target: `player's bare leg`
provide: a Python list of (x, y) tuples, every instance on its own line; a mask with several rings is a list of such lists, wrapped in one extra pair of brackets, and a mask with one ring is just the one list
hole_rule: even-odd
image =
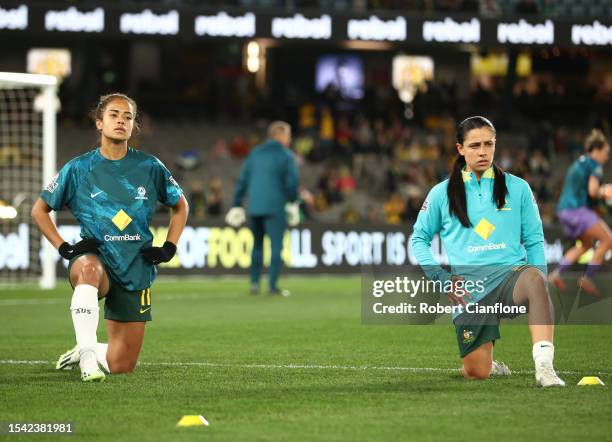
[[(70, 273), (70, 281), (74, 288), (71, 304), (71, 310), (78, 351), (72, 355), (74, 359), (78, 358), (81, 371), (82, 381), (102, 381), (106, 378), (98, 366), (96, 351), (98, 344), (96, 335), (99, 315), (98, 298), (107, 294), (109, 289), (109, 279), (99, 259), (94, 255), (84, 255), (77, 258), (72, 265)], [(58, 367), (62, 359), (66, 360), (64, 353), (58, 362)]]
[(553, 307), (549, 296), (547, 283), (543, 273), (534, 268), (528, 268), (522, 272), (517, 281), (513, 293), (513, 301), (515, 305), (527, 305), (529, 325), (533, 345), (532, 350), (536, 373), (536, 384), (543, 387), (558, 386), (565, 386), (564, 382), (558, 377), (553, 367), (554, 353), (553, 339), (554, 335), (554, 320)]
[(143, 342), (146, 322), (122, 322), (111, 320), (107, 320), (107, 331), (109, 340), (107, 354), (107, 359), (111, 373), (115, 374), (122, 373), (131, 373), (135, 368)]
[(593, 276), (599, 267), (603, 262), (606, 254), (612, 247), (612, 232), (604, 221), (601, 220), (586, 230), (585, 234), (597, 242), (593, 255), (593, 256), (588, 265), (584, 276), (579, 281), (579, 286), (591, 295), (598, 295), (599, 291), (592, 280)]

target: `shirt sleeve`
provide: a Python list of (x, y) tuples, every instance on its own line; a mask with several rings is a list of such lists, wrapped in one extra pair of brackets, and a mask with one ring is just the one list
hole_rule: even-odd
[(289, 153), (288, 158), (288, 164), (286, 177), (285, 182), (285, 192), (288, 202), (295, 202), (298, 198), (299, 176), (296, 162), (293, 154)]
[(542, 223), (539, 212), (537, 202), (528, 184), (523, 181), (521, 200), (521, 241), (527, 253), (527, 260), (528, 264), (536, 266), (545, 274), (547, 273), (545, 252), (544, 245), (544, 237)]
[(414, 255), (418, 263), (430, 280), (445, 282), (451, 280), (451, 274), (440, 266), (440, 264), (435, 260), (431, 251), (431, 244), (433, 237), (441, 231), (442, 225), (442, 209), (440, 189), (436, 188), (431, 190), (420, 211), (414, 226), (411, 244)]
[(156, 159), (155, 174), (156, 188), (158, 197), (158, 201), (167, 206), (174, 207), (179, 202), (180, 198), (183, 194), (183, 191), (170, 172), (162, 162), (158, 159)]
[(603, 167), (598, 163), (593, 160), (593, 161), (591, 165), (590, 176), (595, 176), (593, 177), (597, 178), (600, 183), (603, 181)]
[(247, 190), (250, 172), (251, 155), (249, 155), (243, 163), (237, 183), (232, 204), (232, 207), (242, 206), (242, 200), (244, 197)]
[(42, 191), (40, 195), (41, 199), (53, 210), (58, 211), (64, 207), (69, 205), (74, 198), (76, 193), (76, 184), (73, 172), (74, 165), (72, 161), (63, 166), (59, 173), (54, 177)]

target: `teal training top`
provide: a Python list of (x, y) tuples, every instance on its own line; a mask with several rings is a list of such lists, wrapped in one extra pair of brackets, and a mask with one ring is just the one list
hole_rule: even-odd
[(448, 180), (443, 181), (432, 188), (420, 212), (415, 225), (411, 242), (412, 250), (419, 264), (430, 279), (445, 283), (451, 279), (451, 273), (443, 269), (433, 257), (431, 250), (431, 243), (434, 235), (439, 234), (444, 248), (448, 256), (452, 274), (465, 277), (466, 281), (472, 280), (474, 285), (479, 281), (483, 284), (474, 286), (485, 288), (471, 293), (474, 302), (481, 300), (499, 284), (513, 267), (526, 264), (538, 266), (545, 274), (546, 268), (543, 228), (534, 196), (527, 182), (509, 173), (504, 173), (508, 192), (505, 206), (499, 210), (493, 199), (494, 172), (492, 168), (484, 173), (480, 181), (470, 172), (462, 172), (466, 193), (468, 215), (473, 227), (467, 228), (462, 225), (458, 218), (449, 214), (449, 205), (447, 193)]
[(233, 201), (233, 206), (240, 206), (245, 195), (248, 199), (248, 213), (255, 216), (276, 215), (284, 215), (286, 203), (296, 201), (298, 197), (298, 186), (299, 180), (297, 166), (292, 152), (275, 140), (270, 139), (253, 149), (243, 164), (237, 184)]
[(588, 188), (588, 183), (590, 176), (595, 176), (600, 183), (603, 178), (603, 168), (601, 164), (586, 155), (582, 155), (568, 169), (565, 179), (563, 188), (558, 205), (557, 211), (572, 209), (576, 209), (582, 207), (588, 207), (589, 203)]
[(59, 173), (41, 193), (41, 198), (54, 210), (68, 209), (80, 224), (82, 238), (95, 238), (102, 242), (98, 252), (112, 278), (129, 291), (137, 291), (150, 287), (155, 278), (156, 269), (139, 254), (142, 249), (151, 246), (153, 237), (149, 227), (158, 201), (168, 206), (176, 206), (182, 194), (182, 190), (161, 161), (149, 154), (129, 148), (125, 157), (118, 160), (110, 160), (103, 157), (98, 148), (73, 159), (63, 166)]

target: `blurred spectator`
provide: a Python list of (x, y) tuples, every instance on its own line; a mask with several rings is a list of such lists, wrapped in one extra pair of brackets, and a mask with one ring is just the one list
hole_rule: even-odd
[(497, 0), (480, 0), (479, 9), (479, 13), (484, 17), (496, 17), (500, 16), (502, 12)]
[(515, 13), (522, 15), (532, 15), (538, 13), (538, 7), (534, 0), (519, 0), (515, 7)]
[(239, 135), (232, 138), (229, 149), (233, 157), (239, 158), (243, 158), (247, 156), (250, 149), (246, 141), (244, 136)]
[(351, 194), (356, 188), (356, 182), (352, 175), (350, 169), (346, 166), (341, 166), (339, 176), (337, 183), (337, 187), (340, 192), (344, 195)]
[(540, 14), (547, 18), (552, 18), (557, 16), (557, 9), (554, 0), (542, 0), (541, 3), (541, 7)]
[(583, 146), (584, 138), (584, 133), (579, 129), (575, 129), (572, 136), (568, 141), (568, 146), (569, 152), (572, 157), (578, 157), (584, 153), (584, 144)]
[(302, 135), (295, 138), (293, 144), (296, 154), (302, 158), (310, 158), (312, 152), (314, 147), (314, 141), (312, 137), (308, 135)]
[(476, 13), (479, 11), (479, 4), (478, 0), (463, 0), (459, 9), (459, 11), (463, 12)]
[(322, 158), (328, 158), (333, 150), (335, 137), (334, 124), (334, 119), (328, 106), (322, 106), (320, 118), (319, 141), (319, 145), (321, 152)]
[(373, 134), (370, 124), (368, 119), (361, 114), (358, 118), (357, 127), (355, 131), (356, 150), (360, 152), (366, 152), (372, 150)]
[(190, 216), (202, 220), (205, 216), (205, 204), (206, 206), (204, 191), (204, 186), (201, 180), (193, 180), (191, 182), (189, 194), (188, 199), (190, 210)]
[(357, 211), (353, 206), (349, 204), (344, 210), (341, 217), (343, 223), (346, 223), (351, 224), (356, 223), (359, 219), (359, 215)]
[(408, 222), (412, 223), (416, 222), (416, 220), (423, 204), (421, 197), (417, 195), (413, 195), (408, 198), (405, 213), (404, 211), (403, 219)]
[(316, 134), (316, 108), (314, 104), (310, 100), (306, 100), (299, 106), (298, 113), (298, 125), (300, 133), (306, 134), (314, 137)]
[(333, 204), (343, 201), (342, 195), (339, 190), (339, 182), (337, 169), (333, 167), (329, 167), (319, 179), (318, 188), (321, 192), (325, 200), (326, 205)]
[(377, 204), (371, 203), (367, 205), (366, 212), (366, 221), (369, 223), (375, 224), (383, 222), (383, 219), (382, 219), (380, 207)]
[(224, 159), (229, 157), (229, 153), (226, 140), (223, 138), (218, 138), (214, 143), (211, 149), (210, 154), (213, 159)]
[(550, 164), (547, 158), (543, 154), (541, 150), (536, 150), (531, 156), (529, 160), (529, 168), (531, 173), (535, 175), (540, 175), (545, 177), (549, 175), (550, 171)]
[(338, 151), (338, 155), (349, 159), (352, 155), (353, 133), (349, 124), (348, 120), (345, 115), (339, 118), (337, 129), (335, 133), (336, 139), (335, 138), (336, 146)]
[(193, 149), (187, 151), (181, 152), (178, 157), (176, 162), (178, 167), (184, 170), (190, 170), (194, 169), (198, 167), (200, 163), (200, 157), (199, 150)]
[(206, 193), (206, 211), (208, 215), (213, 217), (220, 216), (223, 211), (223, 200), (222, 183), (219, 177), (213, 177), (210, 181), (209, 186)]
[(389, 197), (384, 203), (383, 208), (385, 216), (387, 223), (396, 225), (401, 223), (404, 213), (406, 209), (406, 204), (403, 198), (397, 193), (392, 193)]

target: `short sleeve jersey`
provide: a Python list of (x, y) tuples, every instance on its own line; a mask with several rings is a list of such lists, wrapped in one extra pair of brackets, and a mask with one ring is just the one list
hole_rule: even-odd
[(81, 229), (81, 237), (98, 239), (102, 244), (99, 249), (100, 256), (112, 278), (129, 291), (137, 291), (151, 286), (156, 274), (155, 266), (144, 260), (140, 253), (143, 248), (151, 246), (153, 237), (149, 227), (158, 201), (167, 206), (176, 206), (182, 194), (182, 190), (169, 171), (158, 158), (129, 147), (125, 157), (118, 160), (110, 160), (104, 157), (98, 148), (75, 158), (66, 164), (41, 193), (41, 197), (52, 209), (57, 211), (67, 208), (78, 221)]

